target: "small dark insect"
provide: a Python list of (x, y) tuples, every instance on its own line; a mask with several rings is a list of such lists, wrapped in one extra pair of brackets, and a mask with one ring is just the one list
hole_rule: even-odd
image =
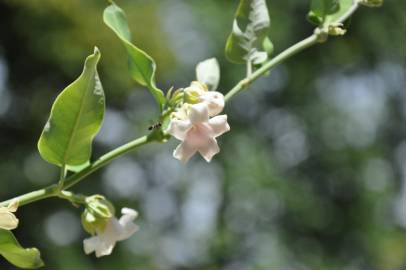
[(155, 130), (161, 128), (162, 124), (159, 122), (157, 123), (156, 123), (148, 127), (148, 130), (152, 131), (150, 130)]

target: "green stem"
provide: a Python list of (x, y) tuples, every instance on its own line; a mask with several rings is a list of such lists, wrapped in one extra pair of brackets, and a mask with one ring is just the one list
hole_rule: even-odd
[(242, 80), (233, 88), (227, 93), (225, 97), (225, 101), (227, 101), (240, 92), (245, 89), (254, 81), (260, 77), (271, 69), (285, 60), (305, 49), (317, 43), (318, 43), (318, 37), (315, 33), (309, 37), (292, 46), (273, 58), (249, 76)]
[[(67, 189), (73, 186), (78, 183), (86, 177), (109, 163), (116, 158), (137, 148), (148, 143), (152, 142), (157, 140), (152, 136), (144, 136), (121, 146), (109, 152), (102, 156), (93, 163), (86, 167), (82, 170), (66, 178), (63, 184), (62, 190)], [(0, 203), (0, 206), (7, 206), (11, 201), (16, 200), (19, 202), (19, 206), (21, 206), (37, 201), (51, 197), (60, 197), (60, 190), (58, 186), (54, 184), (45, 188), (31, 192)]]
[(59, 189), (62, 190), (64, 182), (66, 177), (67, 171), (67, 166), (65, 165), (63, 165), (60, 170), (60, 178), (58, 184)]
[[(233, 88), (226, 94), (225, 99), (226, 102), (230, 100), (231, 98), (245, 89), (254, 81), (279, 64), (283, 62), (292, 56), (320, 42), (319, 35), (322, 34), (323, 29), (317, 28), (313, 34), (307, 38), (299, 42), (285, 50), (278, 55), (273, 58), (266, 63), (260, 68), (253, 73), (249, 75), (244, 79), (242, 80)], [(336, 23), (342, 23), (348, 19), (359, 7), (359, 0), (354, 0), (353, 4), (349, 10), (338, 19)]]
[[(61, 173), (60, 186), (57, 184), (52, 185), (42, 189), (34, 191), (28, 193), (0, 203), (0, 206), (7, 206), (12, 200), (18, 200), (20, 206), (51, 197), (60, 197), (66, 199), (71, 198), (71, 193), (64, 191), (64, 190), (74, 186), (86, 177), (109, 163), (116, 158), (141, 146), (156, 141), (163, 141), (164, 137), (160, 136), (157, 137), (157, 133), (152, 133), (148, 136), (144, 136), (121, 146), (107, 153), (94, 162), (78, 172), (66, 178), (65, 177), (66, 168), (62, 168)], [(225, 97), (226, 102), (246, 88), (254, 81), (274, 67), (294, 55), (319, 42), (320, 32), (315, 30), (315, 33), (309, 37), (290, 47), (273, 58), (256, 71), (252, 73), (252, 68), (251, 63), (247, 63), (247, 77), (239, 82), (236, 86), (229, 91)], [(354, 0), (354, 4), (336, 23), (340, 23), (346, 20), (356, 11), (359, 6), (359, 0)], [(169, 115), (170, 111), (166, 113)]]
[(252, 64), (251, 60), (247, 60), (246, 63), (246, 77), (250, 77), (252, 74)]

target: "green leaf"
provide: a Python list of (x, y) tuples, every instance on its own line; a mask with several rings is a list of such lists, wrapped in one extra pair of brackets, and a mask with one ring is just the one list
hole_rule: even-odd
[[(226, 45), (226, 56), (231, 62), (238, 63), (246, 63), (248, 60), (256, 64), (260, 64), (267, 60), (268, 56), (268, 53), (264, 47), (264, 40), (267, 38), (271, 23), (267, 6), (265, 0), (240, 0), (240, 3), (236, 13), (232, 32), (229, 36)], [(265, 45), (269, 45), (270, 40), (268, 41)]]
[(96, 47), (94, 54), (88, 56), (85, 62), (83, 71), (79, 78), (63, 90), (63, 91), (56, 99), (52, 107), (50, 117), (43, 131), (38, 143), (38, 148), (42, 158), (49, 162), (58, 166), (68, 165), (69, 166), (78, 166), (88, 162), (91, 155), (92, 142), (101, 127), (105, 110), (105, 98), (102, 86), (97, 71), (97, 65), (100, 58), (100, 52)]
[(131, 35), (124, 11), (114, 3), (113, 3), (104, 10), (103, 17), (104, 22), (118, 37), (123, 43), (127, 51), (129, 58), (129, 70), (132, 78), (140, 84), (149, 88), (150, 91), (159, 105), (161, 110), (166, 101), (165, 97), (162, 90), (158, 89), (155, 83), (155, 79), (156, 65), (153, 59), (146, 53), (131, 43)]
[(13, 233), (7, 230), (0, 229), (0, 254), (8, 261), (12, 264), (20, 268), (30, 269), (37, 268), (44, 266), (44, 264), (40, 256), (40, 252), (35, 248), (28, 248), (26, 249), (22, 247), (14, 236)]
[(353, 4), (354, 0), (312, 0), (311, 3), (310, 11), (307, 17), (311, 23), (322, 27), (339, 22), (339, 19), (350, 9)]

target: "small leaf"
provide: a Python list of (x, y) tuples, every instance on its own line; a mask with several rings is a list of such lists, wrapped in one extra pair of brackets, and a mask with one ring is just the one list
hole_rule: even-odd
[(44, 266), (44, 264), (40, 256), (40, 252), (35, 248), (28, 248), (26, 249), (22, 247), (14, 236), (12, 232), (6, 230), (0, 229), (0, 254), (8, 261), (12, 264), (20, 268), (30, 269), (37, 268)]
[(166, 100), (162, 90), (158, 89), (155, 83), (155, 79), (156, 65), (153, 59), (146, 53), (131, 43), (131, 35), (124, 11), (114, 3), (113, 3), (104, 10), (103, 17), (104, 22), (119, 38), (123, 43), (127, 51), (129, 59), (129, 70), (132, 78), (140, 84), (149, 88), (150, 91), (159, 105), (161, 110)]
[(220, 77), (220, 69), (219, 64), (216, 58), (212, 58), (206, 60), (199, 63), (196, 68), (196, 72), (197, 80), (202, 83), (206, 85), (207, 85), (209, 90), (214, 91), (217, 89), (219, 83)]
[(38, 143), (38, 148), (42, 158), (49, 162), (58, 166), (68, 165), (69, 166), (78, 166), (88, 162), (90, 158), (91, 154), (92, 141), (100, 129), (103, 120), (105, 108), (105, 98), (102, 86), (97, 71), (97, 65), (100, 58), (100, 52), (96, 47), (94, 54), (88, 56), (85, 62), (83, 71), (79, 78), (63, 90), (63, 91), (56, 99), (52, 107), (50, 117), (43, 131)]
[(268, 32), (271, 24), (269, 14), (265, 0), (241, 0), (234, 20), (232, 32), (228, 38), (226, 46), (226, 56), (231, 62), (238, 63), (245, 63), (249, 61), (255, 62), (255, 64), (260, 64), (260, 61), (266, 61), (265, 54), (263, 46), (264, 41), (267, 37)]
[(312, 0), (310, 10), (307, 17), (310, 22), (318, 26), (324, 27), (338, 22), (342, 15), (343, 15), (350, 9), (354, 2), (354, 0)]

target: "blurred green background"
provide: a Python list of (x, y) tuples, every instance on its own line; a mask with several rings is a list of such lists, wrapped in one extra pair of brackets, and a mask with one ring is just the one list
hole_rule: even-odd
[[(222, 152), (208, 165), (197, 156), (185, 167), (170, 156), (177, 143), (174, 139), (167, 145), (150, 145), (117, 160), (73, 189), (84, 194), (103, 193), (118, 207), (127, 206), (138, 209), (140, 230), (129, 240), (119, 243), (111, 256), (98, 259), (83, 254), (81, 241), (87, 236), (80, 227), (79, 210), (62, 200), (50, 199), (23, 207), (18, 212), (21, 223), (15, 233), (24, 246), (38, 246), (50, 270), (134, 269), (141, 270), (169, 270), (174, 269), (221, 270), (351, 270), (355, 269), (388, 270), (406, 269), (406, 1), (388, 0), (382, 9), (361, 8), (355, 15), (348, 33), (344, 38), (331, 38), (328, 43), (311, 48), (272, 71), (270, 75), (259, 80), (251, 88), (231, 101), (226, 109), (233, 131), (221, 137)], [(41, 159), (36, 149), (36, 144), (54, 99), (60, 91), (80, 74), (84, 59), (97, 44), (102, 53), (100, 75), (106, 92), (108, 109), (103, 129), (96, 139), (94, 157), (147, 132), (157, 113), (147, 90), (135, 84), (129, 77), (125, 52), (120, 43), (101, 21), (102, 11), (108, 2), (97, 0), (0, 0), (0, 201), (57, 181), (58, 170)], [(158, 65), (158, 85), (164, 89), (187, 86), (194, 77), (194, 66), (201, 60), (215, 56), (221, 61), (222, 78), (220, 89), (224, 93), (243, 77), (245, 67), (228, 64), (222, 52), (238, 1), (214, 0), (121, 0), (117, 2), (126, 10), (136, 43), (154, 57)], [(312, 33), (312, 26), (305, 21), (309, 1), (268, 1), (272, 20), (271, 36), (277, 52)], [(15, 269), (1, 259), (0, 269)]]

